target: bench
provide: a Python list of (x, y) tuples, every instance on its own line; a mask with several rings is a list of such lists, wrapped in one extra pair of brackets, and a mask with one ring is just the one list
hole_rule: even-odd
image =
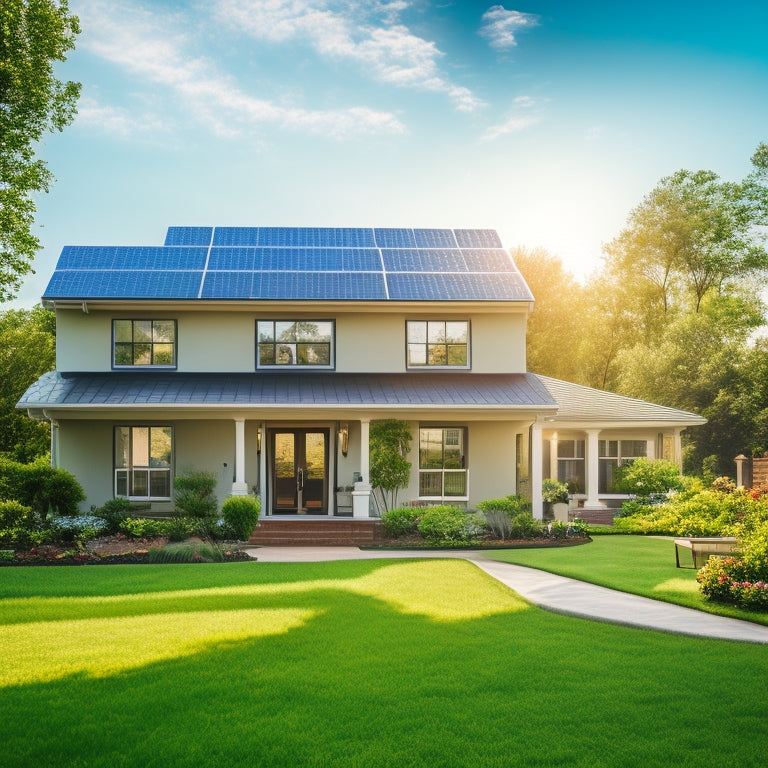
[(737, 550), (738, 541), (737, 537), (706, 537), (700, 538), (687, 537), (674, 539), (676, 567), (680, 568), (679, 547), (691, 550), (694, 568), (699, 569), (709, 560), (710, 556), (725, 556)]

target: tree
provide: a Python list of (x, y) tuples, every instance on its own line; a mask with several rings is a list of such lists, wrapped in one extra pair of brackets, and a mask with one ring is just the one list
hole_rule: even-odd
[(528, 249), (520, 247), (512, 250), (512, 257), (531, 290), (535, 299), (534, 310), (528, 319), (527, 336), (527, 369), (554, 378), (575, 380), (577, 374), (575, 357), (569, 353), (578, 347), (581, 336), (581, 309), (584, 289), (570, 272), (564, 269), (561, 259), (540, 248)]
[(374, 491), (378, 491), (378, 497), (375, 497), (377, 505), (387, 511), (396, 507), (398, 490), (409, 484), (411, 463), (404, 458), (409, 453), (411, 437), (407, 422), (393, 419), (372, 421), (370, 425), (369, 443), (370, 465), (370, 478)]
[(764, 183), (768, 161), (768, 149), (761, 144), (752, 159), (754, 170), (743, 182), (724, 182), (712, 171), (679, 171), (663, 179), (630, 214), (627, 227), (605, 247), (609, 266), (616, 277), (634, 285), (637, 295), (651, 298), (650, 308), (666, 314), (676, 301), (698, 313), (707, 294), (727, 292), (731, 285), (747, 278), (763, 280), (768, 266), (768, 252), (765, 247), (766, 234), (759, 225), (768, 224), (768, 187)]
[(66, 60), (66, 52), (74, 47), (74, 40), (80, 29), (77, 17), (69, 14), (67, 0), (3, 0), (0, 4), (0, 302), (12, 298), (18, 290), (24, 275), (31, 271), (31, 264), (40, 242), (32, 232), (35, 210), (34, 194), (48, 191), (53, 177), (45, 162), (34, 155), (36, 146), (46, 132), (60, 131), (74, 119), (81, 85), (73, 82), (63, 82), (54, 76), (54, 62)]
[(48, 423), (33, 420), (14, 407), (29, 386), (40, 376), (55, 367), (55, 317), (53, 313), (37, 305), (33, 310), (10, 310), (0, 314), (0, 453), (17, 461), (28, 462), (48, 452), (50, 447), (50, 429)]

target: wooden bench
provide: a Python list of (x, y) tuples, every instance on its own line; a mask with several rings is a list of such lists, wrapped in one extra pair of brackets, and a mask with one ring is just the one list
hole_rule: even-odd
[(687, 537), (674, 539), (675, 549), (676, 567), (680, 568), (679, 547), (691, 550), (694, 568), (699, 569), (705, 564), (712, 555), (723, 557), (737, 550), (738, 541), (737, 537), (704, 537), (700, 538)]

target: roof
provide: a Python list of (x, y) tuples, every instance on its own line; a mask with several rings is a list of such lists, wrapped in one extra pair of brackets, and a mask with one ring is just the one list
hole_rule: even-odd
[(219, 301), (237, 300), (432, 301), (534, 301), (530, 290), (494, 230), (467, 229), (253, 227), (169, 227), (164, 246), (65, 246), (43, 297), (44, 302), (120, 299)]
[(44, 375), (25, 392), (17, 407), (21, 408), (176, 407), (194, 406), (209, 407), (342, 407), (346, 406), (444, 408), (501, 409), (556, 409), (556, 403), (538, 379), (530, 374), (413, 373), (391, 374), (343, 374), (331, 372), (302, 374), (273, 372), (219, 374), (159, 372), (144, 373), (118, 372), (64, 374), (54, 371)]
[(543, 376), (536, 376), (558, 404), (557, 421), (586, 422), (658, 422), (683, 425), (705, 424), (706, 419), (693, 413), (613, 393)]

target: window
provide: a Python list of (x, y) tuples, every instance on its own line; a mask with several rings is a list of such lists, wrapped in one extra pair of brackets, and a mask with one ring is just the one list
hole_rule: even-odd
[(568, 484), (569, 493), (585, 493), (585, 440), (557, 440), (557, 478), (559, 482)]
[(467, 497), (466, 443), (466, 427), (424, 427), (419, 429), (419, 496), (423, 498), (440, 499), (455, 499)]
[(141, 366), (176, 367), (176, 320), (113, 320), (113, 366), (117, 368)]
[(276, 321), (269, 320), (257, 322), (257, 368), (284, 367), (307, 367), (332, 368), (334, 364), (334, 333), (335, 329), (333, 321)]
[(172, 426), (116, 426), (115, 431), (115, 462), (114, 479), (116, 496), (139, 500), (167, 500), (171, 498), (172, 436)]
[(469, 324), (465, 321), (407, 321), (407, 367), (450, 367), (469, 368)]
[(642, 440), (600, 440), (598, 448), (599, 460), (599, 477), (598, 490), (602, 493), (610, 493), (613, 489), (614, 472), (617, 467), (623, 464), (632, 462), (635, 458), (647, 456), (647, 442)]

